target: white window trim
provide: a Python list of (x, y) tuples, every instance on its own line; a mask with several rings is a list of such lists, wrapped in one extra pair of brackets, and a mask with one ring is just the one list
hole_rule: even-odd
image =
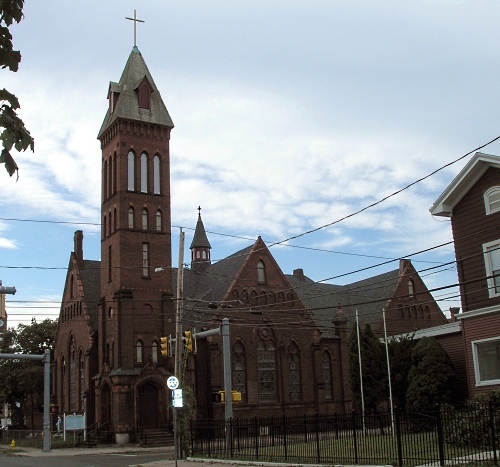
[(500, 211), (500, 206), (496, 209), (492, 210), (490, 206), (490, 202), (489, 198), (492, 193), (496, 191), (500, 191), (500, 186), (494, 186), (487, 190), (484, 194), (484, 199), (486, 215), (492, 214), (496, 212)]
[[(497, 240), (483, 244), (484, 261), (485, 265), (486, 272), (486, 276), (492, 276), (493, 272), (492, 266), (489, 253), (490, 248), (496, 245), (500, 248), (500, 240)], [(494, 278), (491, 277), (487, 279), (489, 297), (491, 298), (500, 296), (500, 292), (495, 292)]]
[(471, 341), (474, 370), (475, 375), (476, 387), (496, 385), (500, 385), (500, 378), (498, 379), (489, 380), (485, 381), (481, 381), (478, 358), (477, 345), (480, 344), (491, 341), (500, 341), (500, 336), (483, 339)]

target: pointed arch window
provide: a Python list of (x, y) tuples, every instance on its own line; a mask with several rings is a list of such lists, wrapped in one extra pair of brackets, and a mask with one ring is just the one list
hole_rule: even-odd
[(76, 410), (76, 360), (75, 362), (76, 356), (75, 343), (73, 338), (70, 343), (69, 352), (70, 365), (69, 378), (69, 410), (72, 411)]
[(107, 217), (108, 216), (104, 215), (103, 220), (103, 225), (102, 223), (103, 229), (103, 237), (105, 238), (107, 235)]
[(108, 188), (107, 193), (108, 197), (111, 197), (113, 193), (113, 161), (112, 157), (109, 158), (108, 173)]
[(135, 191), (135, 154), (131, 151), (129, 151), (127, 158), (128, 177), (127, 184), (127, 189), (130, 191)]
[(116, 208), (114, 208), (113, 223), (113, 229), (116, 233), (117, 227), (117, 212)]
[(265, 283), (266, 281), (266, 276), (265, 265), (263, 261), (261, 260), (260, 260), (257, 265), (257, 273), (258, 283)]
[(148, 212), (146, 208), (145, 207), (142, 211), (142, 228), (143, 230), (147, 230), (148, 228)]
[(159, 155), (155, 155), (153, 159), (153, 190), (154, 194), (160, 194), (161, 192), (161, 186), (160, 182), (161, 178), (160, 171), (160, 159)]
[(298, 402), (302, 399), (301, 388), (301, 382), (300, 359), (299, 349), (296, 343), (292, 342), (289, 346), (288, 351), (288, 377), (289, 399), (292, 402)]
[(143, 363), (143, 344), (141, 340), (138, 340), (136, 344), (136, 362), (139, 363)]
[(107, 162), (108, 161), (104, 160), (103, 167), (103, 172), (102, 176), (103, 180), (103, 184), (102, 191), (103, 199), (106, 200), (108, 196), (108, 192), (107, 173), (108, 173), (107, 168)]
[(139, 87), (138, 91), (138, 95), (139, 107), (145, 109), (150, 109), (151, 107), (150, 103), (151, 99), (151, 91), (149, 87), (146, 83), (143, 82)]
[(142, 153), (140, 160), (141, 175), (140, 176), (141, 188), (141, 192), (143, 193), (147, 193), (148, 191), (148, 159), (146, 153)]
[(133, 229), (134, 227), (134, 209), (133, 207), (129, 207), (128, 212), (128, 225), (129, 229)]
[(323, 363), (322, 365), (323, 369), (324, 391), (325, 400), (333, 400), (332, 381), (331, 356), (327, 351), (323, 351)]
[(156, 231), (162, 231), (162, 215), (161, 210), (157, 210), (156, 213), (155, 217), (156, 223)]
[(486, 213), (487, 215), (492, 214), (500, 210), (500, 186), (495, 186), (487, 190), (484, 194), (484, 198)]
[(277, 388), (276, 365), (276, 352), (274, 342), (271, 340), (258, 340), (257, 345), (258, 387), (258, 394), (259, 402), (277, 402)]
[(158, 343), (155, 341), (153, 341), (152, 344), (152, 361), (153, 363), (157, 363), (158, 361)]
[(412, 279), (411, 278), (408, 282), (408, 294), (411, 299), (415, 298), (414, 297), (414, 283)]
[(241, 342), (237, 341), (233, 346), (232, 365), (232, 379), (233, 389), (239, 391), (242, 395), (242, 402), (246, 401), (246, 386), (247, 386), (245, 349)]

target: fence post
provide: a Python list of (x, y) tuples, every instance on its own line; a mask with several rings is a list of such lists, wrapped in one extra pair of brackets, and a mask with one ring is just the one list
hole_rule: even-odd
[(254, 418), (255, 438), (255, 448), (256, 458), (258, 461), (259, 455), (259, 426), (258, 422), (257, 417)]
[(357, 436), (356, 421), (357, 423), (355, 411), (352, 411), (352, 417), (353, 433), (354, 453), (354, 461), (356, 465), (358, 463), (358, 459), (357, 440)]
[(439, 404), (437, 407), (437, 418), (436, 416), (437, 424), (438, 446), (439, 454), (439, 458), (440, 466), (444, 466), (445, 465), (444, 452), (444, 440), (442, 423), (441, 416), (441, 408)]
[(494, 466), (498, 466), (498, 460), (496, 444), (496, 440), (495, 423), (493, 405), (491, 399), (489, 402), (489, 417), (491, 434), (491, 438), (492, 440), (491, 445), (493, 453)]
[(285, 461), (289, 460), (288, 459), (287, 444), (287, 440), (286, 421), (286, 416), (284, 413), (282, 417), (283, 431), (283, 437), (284, 447)]
[(403, 466), (402, 440), (401, 426), (400, 413), (399, 409), (396, 408), (395, 413), (395, 424), (396, 436), (397, 448), (398, 462), (398, 466), (401, 467)]
[(320, 462), (320, 454), (321, 456), (320, 449), (320, 445), (319, 438), (320, 440), (319, 433), (319, 415), (317, 411), (315, 415), (316, 435), (316, 443), (317, 459), (318, 465)]

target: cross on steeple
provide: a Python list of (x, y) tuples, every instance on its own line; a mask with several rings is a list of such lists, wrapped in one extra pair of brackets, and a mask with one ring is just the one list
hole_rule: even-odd
[(144, 21), (136, 18), (136, 11), (134, 8), (134, 16), (133, 18), (127, 17), (125, 18), (132, 21), (134, 21), (134, 47), (136, 47), (136, 30), (137, 22), (145, 23), (144, 22)]

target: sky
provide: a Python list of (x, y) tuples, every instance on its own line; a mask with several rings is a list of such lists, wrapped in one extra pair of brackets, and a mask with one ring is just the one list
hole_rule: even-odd
[[(308, 0), (256, 0), (249, 2), (223, 0), (79, 0), (26, 1), (23, 22), (11, 27), (15, 49), (22, 51), (22, 61), (18, 73), (0, 70), (0, 85), (15, 93), (21, 102), (20, 114), (35, 140), (35, 152), (14, 154), (20, 168), (18, 181), (0, 167), (0, 278), (5, 286), (16, 286), (17, 295), (6, 297), (9, 326), (57, 317), (75, 230), (84, 230), (84, 258), (100, 260), (100, 146), (96, 137), (106, 111), (109, 81), (118, 81), (134, 44), (133, 23), (125, 18), (138, 14), (137, 43), (175, 124), (170, 140), (172, 201), (173, 265), (177, 265), (179, 227), (185, 230), (187, 259), (199, 206), (212, 248), (212, 260), (219, 260), (253, 243), (260, 234), (270, 249), (285, 274), (301, 267), (311, 280), (345, 284), (398, 268), (398, 258), (410, 258), (430, 289), (457, 283), (450, 220), (431, 216), (428, 209), (472, 156), (461, 157), (500, 135), (500, 53), (500, 3), (493, 1)], [(442, 310), (460, 305), (454, 288), (434, 293)], [(456, 160), (461, 159), (371, 208), (358, 212)], [(500, 142), (486, 145), (481, 152), (500, 155)]]

